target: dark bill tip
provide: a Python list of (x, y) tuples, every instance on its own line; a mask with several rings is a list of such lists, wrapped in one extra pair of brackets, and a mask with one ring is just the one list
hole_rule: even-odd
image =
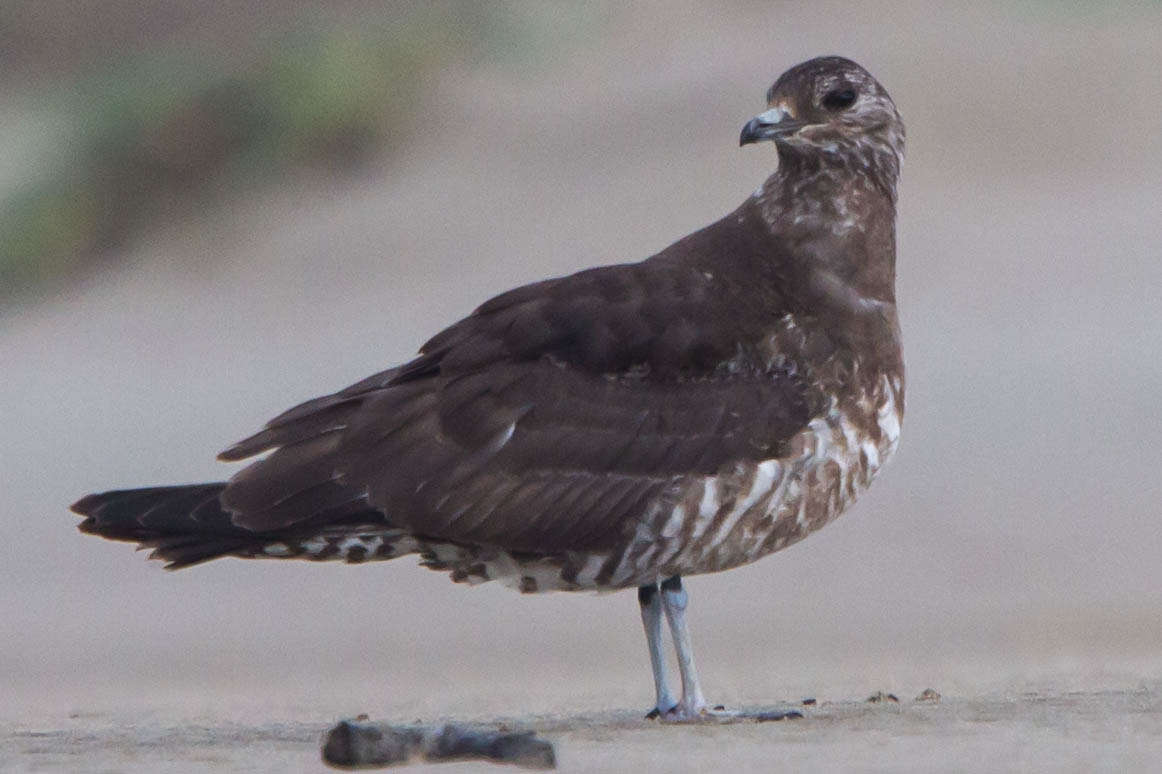
[(789, 136), (804, 126), (805, 122), (796, 120), (782, 108), (773, 108), (749, 120), (742, 129), (739, 142), (740, 146), (770, 140), (776, 140), (781, 137)]

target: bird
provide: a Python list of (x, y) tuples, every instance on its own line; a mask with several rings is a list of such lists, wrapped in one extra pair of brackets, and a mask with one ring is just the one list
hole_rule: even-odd
[[(602, 266), (526, 285), (496, 296), (427, 341), (412, 360), (290, 409), (218, 455), (224, 461), (253, 460), (225, 482), (110, 491), (86, 496), (73, 505), (82, 532), (140, 544), (175, 570), (221, 557), (335, 560), (356, 563), (410, 556), (464, 584), (498, 580), (523, 592), (636, 589), (654, 683), (653, 718), (691, 723), (714, 715), (698, 680), (687, 616), (689, 599), (682, 578), (742, 566), (797, 542), (847, 510), (897, 449), (904, 408), (904, 367), (895, 292), (895, 219), (905, 128), (890, 95), (865, 68), (841, 56), (823, 56), (792, 66), (769, 87), (765, 110), (744, 124), (739, 145), (774, 144), (775, 169), (736, 210), (640, 262)], [(670, 687), (664, 632), (667, 624), (677, 661), (681, 692)]]

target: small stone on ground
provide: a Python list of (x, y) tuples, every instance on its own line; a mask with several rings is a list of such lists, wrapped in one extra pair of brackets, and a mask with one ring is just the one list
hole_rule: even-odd
[(895, 703), (899, 702), (898, 698), (895, 694), (878, 691), (866, 699), (867, 702), (872, 703), (890, 702)]

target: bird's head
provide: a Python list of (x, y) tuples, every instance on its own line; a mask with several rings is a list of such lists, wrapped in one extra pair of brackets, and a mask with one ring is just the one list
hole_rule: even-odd
[(865, 70), (853, 61), (837, 56), (818, 57), (793, 67), (780, 76), (767, 93), (768, 110), (753, 118), (742, 128), (740, 146), (770, 140), (776, 144), (781, 157), (809, 155), (842, 159), (880, 153), (892, 154), (897, 168), (904, 149), (904, 127), (893, 101), (883, 87)]

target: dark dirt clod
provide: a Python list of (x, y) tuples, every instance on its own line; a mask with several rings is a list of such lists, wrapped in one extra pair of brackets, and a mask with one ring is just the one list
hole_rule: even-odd
[(446, 723), (439, 727), (399, 726), (356, 721), (341, 721), (327, 733), (321, 750), (324, 763), (341, 768), (379, 768), (405, 763), (414, 758), (430, 761), (486, 760), (537, 769), (555, 769), (555, 752), (551, 742), (536, 738), (533, 731), (513, 733)]

